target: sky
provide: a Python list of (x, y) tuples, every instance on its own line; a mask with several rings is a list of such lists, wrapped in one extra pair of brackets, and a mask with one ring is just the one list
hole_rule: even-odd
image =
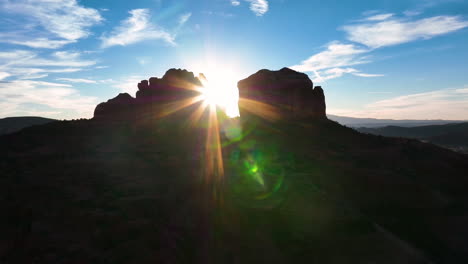
[(11, 116), (40, 116), (60, 119), (91, 118), (96, 105), (126, 91), (134, 97), (139, 81), (153, 76), (160, 77), (170, 68), (180, 68), (210, 76), (230, 76), (228, 85), (235, 87), (236, 81), (245, 78), (261, 69), (278, 70), (285, 66), (308, 74), (314, 84), (324, 87), (327, 105), (327, 113), (345, 116), (402, 119), (435, 119), (468, 120), (468, 22), (468, 0), (365, 0), (361, 1), (275, 0), (142, 0), (125, 1), (105, 0), (0, 0), (0, 118)]

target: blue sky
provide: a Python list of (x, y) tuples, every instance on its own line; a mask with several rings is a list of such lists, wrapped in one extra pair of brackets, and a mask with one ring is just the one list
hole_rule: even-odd
[(184, 68), (196, 72), (206, 72), (208, 79), (217, 72), (228, 71), (233, 74), (232, 83), (264, 68), (276, 70), (286, 66), (307, 73), (316, 85), (321, 85), (325, 89), (328, 113), (348, 116), (403, 119), (468, 119), (468, 1), (446, 0), (341, 1), (289, 0), (136, 0), (132, 1), (98, 0), (0, 0), (0, 117), (34, 115), (63, 119), (91, 117), (96, 104), (124, 92), (134, 95), (138, 81), (153, 76), (161, 77), (168, 68)]

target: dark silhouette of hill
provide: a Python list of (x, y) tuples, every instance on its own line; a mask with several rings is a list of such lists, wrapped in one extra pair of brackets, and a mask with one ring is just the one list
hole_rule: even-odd
[(378, 128), (358, 128), (357, 130), (364, 133), (393, 137), (399, 137), (414, 138), (427, 141), (439, 145), (463, 152), (468, 152), (468, 121), (467, 123), (449, 124), (441, 125), (423, 126), (407, 128), (408, 127), (389, 126)]
[(375, 128), (387, 126), (413, 127), (420, 126), (435, 125), (439, 125), (455, 123), (461, 123), (467, 121), (455, 120), (402, 120), (386, 119), (364, 118), (359, 118), (340, 116), (327, 114), (328, 118), (341, 124), (347, 126), (357, 128), (363, 127), (368, 128)]
[(55, 121), (57, 120), (47, 118), (39, 117), (35, 117), (25, 116), (23, 117), (9, 117), (0, 119), (0, 135), (11, 133), (18, 131), (26, 127), (32, 126), (35, 125), (39, 125)]
[[(0, 218), (0, 261), (4, 263), (466, 263), (468, 242), (468, 197), (466, 191), (468, 184), (468, 157), (418, 140), (386, 137), (363, 134), (326, 119), (323, 89), (314, 87), (307, 76), (286, 69), (278, 71), (261, 71), (239, 82), (241, 118), (227, 119), (221, 111), (196, 114), (202, 103), (197, 101), (179, 112), (171, 102), (185, 100), (193, 90), (176, 92), (193, 74), (178, 70), (171, 70), (177, 81), (142, 81), (136, 98), (122, 95), (98, 106), (92, 120), (62, 121), (26, 128), (18, 132), (0, 137), (0, 209), (5, 217)], [(224, 133), (220, 134), (220, 149), (211, 141), (216, 123)], [(161, 98), (152, 82), (160, 85), (167, 97)], [(216, 162), (219, 153), (223, 158), (222, 164)], [(213, 123), (214, 112), (219, 122)]]

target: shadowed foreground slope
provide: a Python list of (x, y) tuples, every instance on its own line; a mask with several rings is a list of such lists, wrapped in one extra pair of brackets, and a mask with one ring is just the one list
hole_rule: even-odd
[[(358, 263), (466, 263), (468, 243), (468, 197), (466, 193), (468, 165), (467, 156), (414, 140), (396, 139), (362, 134), (321, 117), (291, 115), (275, 121), (265, 121), (260, 112), (241, 109), (242, 134), (236, 138), (221, 135), (224, 175), (207, 173), (206, 153), (214, 147), (206, 144), (208, 120), (205, 115), (195, 124), (191, 124), (184, 115), (141, 121), (90, 120), (57, 122), (25, 129), (17, 133), (0, 137), (0, 172), (0, 208), (8, 216), (0, 219), (0, 260), (6, 263)], [(227, 119), (218, 113), (221, 127), (227, 131), (240, 122), (235, 119)], [(260, 104), (275, 105), (274, 93)], [(281, 104), (283, 110), (290, 106)]]

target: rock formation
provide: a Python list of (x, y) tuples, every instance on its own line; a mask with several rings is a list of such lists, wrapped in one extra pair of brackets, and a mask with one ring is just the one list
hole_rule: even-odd
[[(267, 119), (289, 119), (313, 117), (318, 118), (326, 118), (324, 93), (320, 85), (313, 88), (313, 84), (306, 74), (297, 72), (286, 67), (278, 71), (261, 70), (247, 78), (238, 82), (239, 93), (241, 98), (239, 102), (241, 116), (247, 117), (251, 113), (262, 116)], [(149, 118), (154, 119), (177, 112), (184, 116), (188, 113), (192, 113), (199, 103), (191, 104), (186, 102), (201, 94), (197, 88), (203, 86), (202, 82), (206, 77), (202, 74), (196, 76), (190, 71), (178, 69), (169, 69), (162, 78), (153, 77), (138, 83), (138, 89), (135, 99), (128, 94), (120, 94), (116, 97), (98, 105), (95, 110), (94, 118), (101, 120), (111, 120), (115, 121), (133, 119), (143, 120)]]
[(140, 103), (151, 102), (162, 102), (162, 103), (184, 99), (198, 95), (200, 93), (194, 89), (201, 86), (202, 86), (201, 80), (202, 76), (196, 78), (193, 73), (186, 70), (176, 69), (169, 69), (162, 78), (152, 77), (148, 80), (142, 80), (138, 85), (138, 91), (136, 94), (136, 98)]
[[(313, 84), (306, 74), (297, 72), (288, 68), (284, 68), (278, 71), (261, 70), (245, 79), (238, 82), (240, 100), (239, 104), (240, 108), (241, 116), (251, 113), (260, 115), (264, 112), (270, 112), (269, 115), (276, 115), (275, 119), (284, 118), (288, 119), (293, 118), (305, 118), (309, 117), (322, 118), (326, 118), (326, 111), (325, 98), (323, 90), (319, 85), (313, 88)], [(266, 111), (253, 108), (265, 108)]]
[(135, 104), (135, 99), (127, 93), (120, 93), (119, 95), (111, 99), (106, 102), (101, 103), (96, 106), (94, 113), (94, 118), (101, 120), (110, 120), (114, 121), (125, 120), (133, 119)]
[(201, 79), (204, 79), (204, 76), (195, 77), (193, 73), (186, 70), (176, 69), (169, 69), (162, 78), (151, 77), (149, 80), (143, 80), (137, 85), (138, 89), (135, 98), (126, 93), (120, 94), (116, 97), (98, 105), (95, 110), (94, 115), (94, 119), (103, 120), (109, 120), (116, 121), (123, 120), (144, 119), (149, 117), (154, 118), (159, 116), (163, 113), (167, 113), (167, 109), (171, 107), (170, 104), (194, 97), (199, 95), (199, 91), (195, 90), (198, 87), (202, 86)]

